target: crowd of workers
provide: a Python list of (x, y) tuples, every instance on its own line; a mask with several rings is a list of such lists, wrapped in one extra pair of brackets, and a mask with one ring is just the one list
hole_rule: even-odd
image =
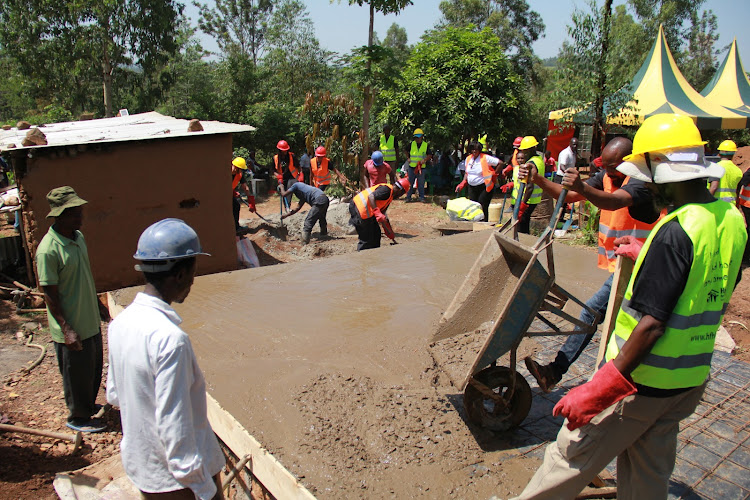
[[(471, 143), (459, 189), (465, 188), (484, 207), (499, 176), (513, 174), (505, 188), (519, 190), (518, 179), (525, 179), (533, 188), (525, 190), (518, 211), (527, 215), (544, 191), (556, 198), (566, 187), (568, 203), (586, 199), (601, 208), (598, 266), (612, 272), (617, 254), (636, 261), (603, 363), (590, 381), (566, 393), (552, 412), (567, 417), (555, 441), (548, 446), (543, 463), (519, 498), (573, 498), (616, 456), (618, 475), (618, 499), (667, 498), (669, 478), (675, 463), (678, 423), (693, 413), (706, 387), (716, 333), (739, 278), (748, 238), (742, 212), (750, 216), (750, 175), (742, 174), (728, 159), (737, 147), (727, 140), (719, 148), (722, 159), (717, 165), (705, 159), (704, 143), (694, 123), (684, 116), (665, 114), (647, 118), (632, 140), (617, 138), (608, 143), (597, 160), (602, 169), (584, 182), (575, 168), (558, 169), (552, 181), (544, 174), (555, 165), (536, 154), (534, 137), (519, 138), (510, 166), (483, 152), (481, 143)], [(179, 326), (181, 319), (170, 305), (185, 301), (193, 284), (197, 256), (204, 255), (196, 232), (179, 219), (164, 219), (145, 229), (135, 246), (136, 269), (143, 274), (147, 286), (109, 326), (109, 361), (106, 394), (108, 402), (120, 408), (123, 432), (121, 447), (124, 470), (146, 499), (170, 492), (176, 498), (222, 498), (217, 475), (226, 462), (206, 416), (205, 383), (187, 334)], [(81, 225), (85, 203), (70, 186), (50, 190), (47, 197), (54, 222), (38, 246), (35, 259), (61, 375), (70, 428), (89, 433), (103, 430), (95, 402), (104, 369), (101, 323), (110, 319), (106, 308), (98, 301)], [(355, 195), (350, 205), (351, 218), (360, 238), (359, 250), (379, 245), (381, 225), (392, 234), (385, 212), (393, 199), (412, 195), (429, 148), (415, 139), (414, 171), (399, 180), (386, 168), (396, 142), (386, 138), (371, 159), (369, 187)], [(301, 205), (312, 205), (304, 230), (307, 239), (315, 222), (325, 234), (328, 199), (324, 191), (329, 172), (323, 149), (310, 161), (313, 186), (302, 182), (288, 147), (282, 140), (274, 160), (281, 198), (296, 194)], [(570, 336), (550, 364), (541, 365), (529, 357), (524, 361), (543, 391), (551, 391), (593, 336), (577, 334)], [(583, 312), (580, 319), (589, 325), (599, 321), (608, 303), (612, 274), (587, 304), (599, 317)], [(244, 159), (233, 160), (233, 188), (242, 186), (241, 171), (248, 167)]]

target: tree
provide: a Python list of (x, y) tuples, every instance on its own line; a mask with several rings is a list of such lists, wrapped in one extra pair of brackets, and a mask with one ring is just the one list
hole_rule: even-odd
[(502, 50), (497, 36), (489, 28), (477, 33), (472, 27), (464, 28), (447, 27), (429, 32), (423, 36), (422, 41), (415, 47), (396, 90), (383, 92), (383, 100), (387, 103), (381, 118), (397, 127), (401, 133), (411, 132), (415, 127), (423, 128), (432, 144), (456, 144), (484, 133), (501, 140), (509, 139), (509, 133), (526, 110), (522, 79), (512, 71), (511, 63)]
[[(36, 81), (39, 88), (51, 91), (60, 90), (66, 94), (74, 93), (79, 89), (88, 87), (84, 83), (91, 81), (93, 71), (98, 71), (103, 91), (105, 116), (113, 115), (112, 84), (115, 73), (128, 66), (137, 66), (146, 76), (155, 73), (177, 49), (174, 39), (177, 20), (182, 11), (182, 5), (173, 0), (65, 0), (57, 2), (46, 0), (31, 2), (24, 0), (6, 0), (0, 14), (0, 44), (17, 47), (16, 57), (25, 76)], [(55, 84), (76, 85), (72, 88), (55, 88)], [(51, 70), (71, 75), (51, 75)], [(54, 82), (51, 86), (43, 80), (51, 77)]]
[(440, 22), (440, 26), (466, 27), (472, 24), (478, 32), (485, 28), (490, 28), (498, 37), (501, 48), (509, 55), (514, 63), (516, 70), (530, 76), (529, 71), (534, 58), (532, 44), (544, 34), (545, 26), (540, 15), (531, 9), (525, 0), (442, 0), (439, 7), (444, 18)]
[(268, 25), (275, 3), (271, 0), (215, 0), (215, 8), (210, 8), (207, 4), (193, 3), (200, 11), (200, 17), (198, 23), (201, 30), (215, 39), (223, 53), (227, 55), (238, 53), (251, 59), (256, 66), (265, 48)]
[(717, 19), (715, 14), (710, 10), (702, 12), (699, 17), (696, 12), (691, 13), (691, 26), (689, 34), (687, 53), (683, 59), (682, 72), (686, 79), (696, 90), (701, 91), (711, 79), (717, 68), (717, 57), (720, 51), (714, 48), (719, 38), (717, 31)]
[(370, 112), (373, 102), (371, 74), (373, 54), (377, 46), (373, 42), (375, 11), (384, 14), (397, 13), (407, 6), (412, 4), (412, 0), (349, 0), (349, 4), (362, 6), (366, 4), (369, 6), (369, 20), (367, 54), (367, 59), (365, 71), (366, 82), (363, 89), (363, 118), (362, 133), (360, 137), (363, 142), (363, 153), (361, 157), (360, 174), (362, 186), (364, 184), (364, 162), (369, 156), (369, 128)]
[(267, 33), (267, 45), (268, 51), (263, 61), (270, 74), (271, 87), (278, 98), (300, 105), (308, 92), (324, 88), (330, 81), (331, 76), (328, 71), (327, 61), (331, 58), (331, 53), (321, 48), (318, 40), (314, 35), (314, 25), (304, 4), (299, 0), (282, 0), (273, 13)]

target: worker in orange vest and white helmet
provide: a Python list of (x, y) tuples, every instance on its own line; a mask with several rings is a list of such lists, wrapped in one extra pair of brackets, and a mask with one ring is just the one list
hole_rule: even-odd
[(377, 184), (356, 194), (349, 205), (351, 218), (350, 222), (356, 229), (359, 239), (357, 248), (358, 252), (365, 249), (380, 247), (381, 233), (379, 225), (382, 225), (387, 237), (395, 243), (395, 235), (391, 227), (390, 222), (385, 213), (392, 201), (401, 196), (408, 190), (410, 184), (407, 179), (400, 179), (394, 184)]

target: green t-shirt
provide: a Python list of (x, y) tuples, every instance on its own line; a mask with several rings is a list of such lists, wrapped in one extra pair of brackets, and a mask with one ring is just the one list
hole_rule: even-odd
[[(82, 341), (100, 332), (100, 316), (98, 302), (85, 241), (82, 233), (77, 230), (75, 240), (62, 236), (51, 227), (38, 246), (35, 258), (40, 286), (57, 285), (64, 318), (80, 336)], [(47, 313), (52, 338), (54, 342), (64, 343), (64, 338), (60, 326), (51, 314), (48, 307)]]

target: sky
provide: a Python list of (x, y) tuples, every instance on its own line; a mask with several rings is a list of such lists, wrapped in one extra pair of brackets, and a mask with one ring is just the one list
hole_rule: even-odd
[[(304, 0), (315, 27), (315, 35), (325, 49), (343, 54), (355, 47), (367, 44), (369, 8), (348, 5), (348, 0), (337, 1), (321, 0)], [(533, 44), (534, 52), (542, 59), (556, 56), (562, 43), (567, 37), (567, 28), (574, 8), (585, 9), (587, 5), (585, 1), (545, 0), (527, 0), (531, 9), (539, 13), (545, 25), (545, 36)], [(750, 70), (750, 31), (747, 26), (750, 15), (750, 3), (746, 0), (707, 0), (704, 4), (704, 9), (710, 9), (717, 15), (720, 38), (717, 47), (722, 48), (731, 43), (733, 38), (737, 37), (738, 49), (746, 71)], [(384, 38), (388, 28), (394, 22), (406, 29), (409, 44), (418, 43), (422, 34), (436, 24), (441, 16), (439, 9), (440, 0), (413, 0), (413, 5), (406, 7), (400, 14), (385, 16), (376, 12), (374, 27), (380, 38)], [(207, 50), (219, 51), (212, 38), (202, 36), (202, 43)], [(192, 5), (187, 5), (186, 12), (195, 25), (199, 13)], [(722, 52), (717, 62), (721, 62), (727, 52)], [(625, 0), (614, 0), (614, 5), (623, 4)]]

